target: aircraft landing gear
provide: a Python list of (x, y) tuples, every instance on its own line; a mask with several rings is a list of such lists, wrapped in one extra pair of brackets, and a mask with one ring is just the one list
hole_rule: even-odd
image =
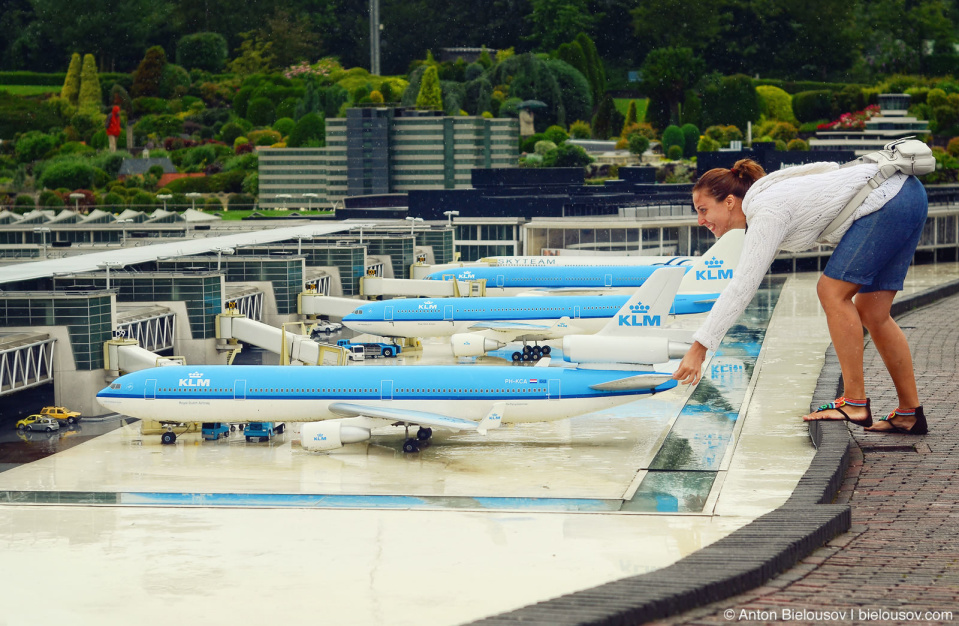
[(551, 352), (551, 347), (547, 345), (543, 346), (537, 345), (530, 346), (524, 344), (523, 350), (514, 352), (512, 355), (512, 361), (515, 362), (525, 361), (523, 362), (537, 361), (545, 356), (549, 356)]
[(176, 435), (172, 430), (168, 430), (162, 434), (161, 439), (161, 443), (166, 445), (170, 445), (175, 444), (176, 440)]
[(420, 427), (417, 432), (415, 438), (410, 436), (410, 423), (404, 423), (405, 433), (406, 438), (402, 448), (405, 453), (409, 453), (420, 452), (420, 445), (428, 445), (428, 441), (432, 435), (432, 428)]

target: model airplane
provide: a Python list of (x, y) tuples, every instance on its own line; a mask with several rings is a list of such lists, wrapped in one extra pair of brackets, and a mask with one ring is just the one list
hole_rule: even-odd
[[(657, 371), (654, 364), (664, 362), (686, 347), (660, 327), (683, 273), (681, 268), (663, 268), (647, 281), (633, 301), (634, 312), (607, 326), (600, 336), (622, 347), (634, 342), (627, 354), (613, 355), (601, 349), (590, 352), (589, 337), (583, 338), (582, 363), (576, 368), (547, 367), (548, 358), (532, 368), (509, 366), (171, 366), (137, 371), (118, 378), (96, 395), (99, 403), (106, 409), (132, 417), (163, 422), (262, 422), (266, 421), (309, 422), (301, 427), (302, 446), (314, 450), (331, 450), (344, 444), (369, 440), (372, 427), (386, 423), (420, 427), (415, 438), (407, 438), (403, 447), (408, 453), (418, 450), (418, 442), (429, 438), (434, 427), (485, 433), (503, 423), (553, 421), (626, 403), (639, 395), (656, 393), (676, 386), (670, 371)], [(163, 434), (164, 443), (176, 442), (172, 431)], [(622, 356), (622, 363), (611, 363), (609, 356)], [(568, 357), (578, 352), (572, 345)]]
[[(275, 421), (308, 422), (301, 427), (302, 446), (312, 450), (332, 450), (344, 444), (369, 440), (373, 426), (392, 424), (420, 427), (415, 437), (405, 440), (403, 451), (416, 452), (419, 442), (430, 438), (433, 428), (484, 433), (504, 423), (554, 421), (630, 402), (638, 395), (656, 393), (676, 386), (669, 373), (652, 371), (610, 371), (568, 368), (497, 366), (174, 366), (137, 371), (120, 377), (96, 395), (103, 408), (128, 416), (153, 421), (251, 422)], [(176, 435), (164, 433), (164, 442), (174, 443)]]
[[(646, 259), (645, 263), (637, 261), (627, 264), (618, 262), (619, 258), (585, 264), (556, 264), (547, 262), (558, 257), (518, 257), (520, 263), (491, 266), (474, 266), (444, 269), (425, 275), (424, 280), (485, 281), (487, 292), (499, 295), (513, 295), (534, 290), (543, 290), (547, 293), (567, 295), (573, 293), (587, 294), (630, 293), (648, 279), (658, 267), (680, 266), (688, 271), (679, 290), (680, 294), (700, 292), (707, 290), (720, 291), (731, 278), (741, 250), (745, 230), (731, 230), (716, 242), (702, 257), (620, 257), (624, 259)], [(596, 262), (603, 257), (588, 257)], [(533, 259), (540, 259), (542, 263), (534, 263)], [(716, 264), (715, 260), (723, 260), (722, 264)]]
[[(550, 354), (549, 346), (528, 345), (573, 335), (592, 334), (605, 327), (609, 321), (629, 319), (637, 312), (636, 299), (649, 303), (651, 298), (642, 298), (642, 286), (632, 295), (608, 295), (549, 297), (534, 296), (445, 298), (435, 299), (415, 298), (368, 302), (343, 318), (344, 325), (356, 331), (384, 337), (449, 337), (455, 356), (479, 356), (515, 341), (524, 342), (524, 350), (513, 354), (513, 360), (535, 360), (540, 354)], [(727, 245), (718, 249), (719, 255), (700, 258), (693, 267), (656, 267), (651, 277), (667, 271), (677, 280), (677, 289), (691, 280), (702, 285), (694, 291), (676, 295), (662, 317), (709, 312), (725, 283), (732, 279), (742, 246)], [(732, 231), (721, 239), (731, 244), (736, 241)]]

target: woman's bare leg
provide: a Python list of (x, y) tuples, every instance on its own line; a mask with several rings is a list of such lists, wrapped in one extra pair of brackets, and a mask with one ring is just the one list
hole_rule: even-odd
[[(842, 372), (844, 384), (844, 397), (859, 399), (866, 399), (863, 369), (863, 348), (864, 342), (863, 325), (859, 311), (853, 300), (861, 286), (822, 275), (817, 286), (817, 292), (826, 317), (831, 339), (836, 351)], [(841, 420), (845, 418), (836, 409), (828, 409), (803, 416), (805, 420)], [(843, 409), (851, 420), (865, 419), (869, 414), (867, 408), (847, 405)]]
[[(910, 347), (904, 333), (889, 313), (896, 291), (878, 291), (860, 294), (855, 297), (855, 304), (860, 317), (880, 355), (892, 379), (898, 396), (899, 408), (915, 408), (920, 405)], [(896, 416), (890, 420), (894, 425), (908, 430), (915, 422), (915, 416)], [(889, 424), (878, 422), (871, 430), (879, 431), (892, 430)]]

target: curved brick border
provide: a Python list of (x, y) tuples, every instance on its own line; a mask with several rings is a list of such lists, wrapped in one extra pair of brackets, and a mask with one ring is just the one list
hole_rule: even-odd
[[(479, 624), (527, 624), (570, 625), (575, 624), (632, 625), (673, 615), (756, 588), (792, 566), (834, 537), (848, 530), (852, 521), (849, 506), (830, 504), (838, 492), (849, 461), (850, 433), (843, 422), (810, 422), (809, 434), (817, 450), (813, 460), (790, 497), (781, 507), (761, 517), (714, 543), (660, 570), (615, 581), (590, 589), (565, 595), (475, 622)], [(841, 373), (834, 349), (829, 346), (811, 403), (811, 409), (839, 396)], [(894, 303), (891, 314), (895, 317), (959, 292), (958, 280), (901, 299)]]

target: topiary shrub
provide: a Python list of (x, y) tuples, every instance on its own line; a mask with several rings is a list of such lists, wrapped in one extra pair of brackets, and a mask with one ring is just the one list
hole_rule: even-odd
[(273, 130), (277, 131), (282, 136), (288, 136), (295, 127), (296, 123), (292, 118), (286, 117), (276, 120), (272, 126)]
[(721, 148), (719, 142), (706, 135), (701, 136), (697, 145), (697, 151), (702, 152), (708, 152), (717, 151)]
[(191, 172), (199, 172), (216, 161), (216, 153), (213, 147), (209, 145), (203, 145), (186, 150), (180, 163), (181, 167), (185, 170)]
[(296, 109), (300, 99), (295, 97), (289, 97), (282, 100), (276, 107), (275, 113), (278, 120), (283, 118), (294, 119), (296, 115)]
[(756, 86), (756, 90), (760, 100), (760, 110), (762, 115), (769, 119), (788, 122), (792, 123), (796, 121), (792, 105), (792, 97), (789, 93), (782, 89), (771, 85)]
[(544, 133), (536, 133), (534, 134), (520, 139), (520, 152), (531, 153), (535, 152), (535, 147), (538, 142), (548, 139)]
[(159, 96), (165, 98), (176, 98), (184, 96), (187, 92), (191, 84), (191, 79), (189, 74), (182, 66), (167, 63), (162, 70), (159, 88)]
[(88, 115), (100, 115), (100, 110), (102, 102), (102, 95), (95, 58), (91, 53), (84, 56), (81, 72), (81, 79), (80, 90), (77, 103), (78, 107), (78, 112)]
[(48, 189), (40, 192), (37, 199), (37, 205), (41, 208), (53, 208), (64, 207), (65, 203), (62, 197), (55, 191)]
[(78, 103), (78, 99), (81, 86), (81, 73), (82, 61), (81, 56), (77, 53), (73, 53), (67, 72), (63, 86), (60, 93), (60, 97), (75, 107)]
[(570, 125), (570, 136), (575, 139), (589, 139), (591, 135), (591, 131), (590, 124), (581, 120), (577, 120)]
[(684, 124), (680, 129), (684, 137), (683, 150), (683, 155), (687, 158), (694, 156), (696, 151), (700, 134), (699, 128), (692, 124)]
[(556, 149), (557, 147), (556, 143), (548, 140), (543, 140), (536, 142), (534, 148), (534, 152), (539, 155), (544, 156), (549, 152)]
[(325, 145), (325, 119), (320, 115), (316, 113), (310, 113), (303, 116), (296, 124), (296, 125), (289, 135), (287, 143), (288, 147), (303, 147), (314, 146), (319, 147)]
[(807, 142), (801, 139), (796, 138), (789, 141), (786, 147), (787, 151), (809, 151), (809, 146)]
[(682, 131), (681, 128), (675, 125), (670, 125), (663, 131), (661, 143), (664, 154), (669, 154), (669, 149), (673, 146), (679, 146), (680, 150), (680, 159), (685, 145), (685, 136)]
[(416, 108), (428, 110), (443, 110), (442, 93), (436, 66), (429, 66), (423, 73), (419, 92), (416, 98)]
[(948, 143), (946, 148), (946, 152), (950, 155), (955, 157), (959, 157), (959, 137), (953, 137)]
[(625, 123), (625, 117), (615, 108), (615, 104), (612, 97), (607, 93), (600, 103), (599, 108), (592, 121), (592, 129), (593, 137), (604, 140), (614, 136), (618, 136)]
[(544, 167), (584, 167), (593, 162), (593, 158), (587, 154), (581, 146), (565, 142), (542, 157)]
[(832, 92), (827, 90), (815, 90), (813, 91), (805, 91), (797, 93), (792, 96), (792, 108), (797, 120), (802, 123), (811, 122), (822, 119), (834, 119), (838, 116), (839, 112), (834, 100)]
[(256, 146), (269, 146), (279, 142), (282, 140), (282, 136), (277, 130), (253, 130), (248, 135), (248, 140)]
[(46, 157), (50, 153), (57, 148), (59, 142), (57, 137), (43, 133), (39, 131), (30, 131), (25, 133), (17, 140), (14, 150), (17, 160), (21, 163), (27, 163), (39, 160)]
[(24, 210), (33, 210), (36, 206), (36, 200), (30, 195), (21, 194), (16, 197), (14, 201), (14, 206), (18, 213)]
[(247, 108), (245, 117), (255, 126), (271, 126), (276, 120), (275, 108), (273, 104), (268, 98), (258, 97), (250, 100)]
[(650, 140), (640, 133), (633, 133), (627, 137), (627, 144), (629, 152), (635, 155), (640, 156), (649, 148)]
[(557, 125), (549, 126), (544, 133), (546, 139), (558, 145), (569, 139), (569, 136), (563, 128)]
[(221, 72), (225, 66), (228, 54), (228, 47), (226, 39), (221, 34), (210, 32), (200, 32), (181, 37), (176, 46), (176, 63), (188, 69), (194, 68), (214, 73)]
[(240, 137), (244, 136), (246, 131), (237, 123), (231, 121), (224, 124), (220, 131), (219, 137), (221, 141), (228, 145), (235, 145), (236, 140)]
[(682, 159), (683, 155), (683, 150), (681, 146), (677, 145), (670, 145), (666, 153), (667, 158), (671, 160), (678, 160)]
[(131, 95), (135, 98), (143, 96), (160, 96), (160, 85), (163, 75), (163, 70), (167, 63), (165, 51), (159, 46), (153, 46), (147, 50), (137, 69), (134, 74), (133, 84), (131, 90)]

